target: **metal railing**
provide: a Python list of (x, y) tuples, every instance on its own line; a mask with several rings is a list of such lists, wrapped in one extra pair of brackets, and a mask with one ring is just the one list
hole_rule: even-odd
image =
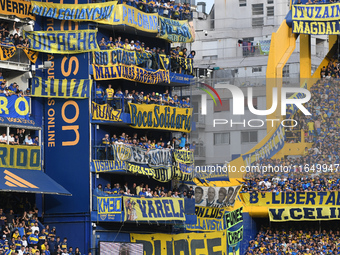
[[(18, 63), (20, 64), (29, 65), (30, 63), (30, 61), (26, 54), (23, 50), (22, 48), (18, 48), (17, 46), (15, 54), (10, 58), (6, 60), (0, 60), (2, 62), (7, 62), (11, 63), (12, 62), (16, 64)], [(14, 46), (5, 45), (1, 45), (1, 47), (4, 47), (9, 48)]]

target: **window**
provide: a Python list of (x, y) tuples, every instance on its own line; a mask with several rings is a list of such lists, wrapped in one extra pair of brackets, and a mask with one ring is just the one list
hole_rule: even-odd
[(262, 72), (262, 67), (253, 67), (252, 69), (252, 73), (255, 73)]
[(229, 111), (230, 109), (229, 99), (225, 99), (227, 100), (222, 100), (222, 104), (221, 106), (219, 102), (218, 101), (216, 106), (214, 103), (214, 112), (216, 112)]
[(264, 26), (264, 21), (263, 17), (259, 17), (261, 18), (252, 18), (252, 27), (260, 27)]
[(289, 65), (285, 65), (282, 71), (282, 77), (289, 77)]
[(250, 131), (248, 132), (241, 132), (241, 143), (253, 143), (258, 142), (257, 133), (257, 131)]
[(274, 6), (270, 6), (272, 7), (267, 7), (267, 16), (274, 16)]
[(239, 7), (243, 7), (247, 5), (246, 0), (239, 0)]
[(273, 4), (274, 2), (274, 0), (267, 0), (267, 4)]
[(214, 145), (230, 144), (230, 133), (214, 133)]
[(263, 5), (264, 4), (253, 4), (252, 7), (252, 15), (262, 15), (264, 14)]

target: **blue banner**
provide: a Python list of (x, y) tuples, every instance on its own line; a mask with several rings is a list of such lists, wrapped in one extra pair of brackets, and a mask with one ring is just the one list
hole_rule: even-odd
[(15, 95), (7, 96), (1, 93), (0, 96), (0, 117), (8, 118), (22, 118), (24, 119), (29, 120), (29, 100), (25, 97)]

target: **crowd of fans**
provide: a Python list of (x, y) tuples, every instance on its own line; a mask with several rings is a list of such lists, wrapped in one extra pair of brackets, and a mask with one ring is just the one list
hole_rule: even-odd
[(141, 11), (148, 13), (158, 13), (160, 16), (173, 19), (176, 20), (191, 20), (192, 18), (192, 13), (191, 8), (189, 3), (180, 3), (176, 4), (175, 1), (171, 1), (159, 0), (161, 1), (153, 0), (119, 0), (117, 4), (126, 4), (136, 8)]
[(127, 133), (122, 133), (119, 137), (115, 134), (110, 138), (109, 134), (105, 134), (105, 136), (102, 140), (101, 145), (99, 149), (100, 154), (99, 157), (101, 159), (113, 159), (113, 150), (112, 145), (119, 144), (123, 144), (133, 146), (137, 146), (143, 148), (147, 150), (147, 152), (153, 149), (178, 149), (194, 151), (196, 147), (196, 143), (194, 142), (191, 144), (188, 143), (187, 135), (184, 133), (180, 139), (174, 137), (169, 141), (166, 142), (161, 136), (158, 140), (154, 139), (150, 139), (145, 135), (141, 137), (138, 137), (137, 133), (134, 133), (132, 137), (126, 134)]
[(19, 86), (16, 82), (12, 83), (8, 86), (7, 87), (7, 82), (4, 78), (1, 70), (0, 72), (0, 96), (6, 96), (6, 97), (14, 95), (20, 97), (26, 96), (30, 96), (30, 88), (28, 88), (24, 91), (19, 88)]
[(1, 45), (16, 46), (28, 47), (29, 46), (28, 39), (24, 39), (23, 36), (22, 27), (18, 26), (16, 22), (14, 22), (12, 26), (11, 26), (9, 22), (3, 21), (0, 24), (0, 39)]
[(327, 191), (340, 191), (340, 178), (333, 176), (316, 175), (314, 176), (308, 175), (305, 173), (295, 174), (291, 176), (286, 176), (278, 174), (273, 174), (270, 176), (260, 176), (260, 174), (256, 177), (250, 177), (245, 179), (241, 193), (266, 192), (297, 192), (320, 191), (320, 192)]
[(182, 69), (177, 60), (178, 57), (194, 59), (196, 52), (193, 50), (188, 53), (187, 48), (182, 48), (182, 49), (178, 46), (172, 49), (168, 52), (163, 48), (146, 46), (144, 42), (140, 42), (139, 40), (134, 40), (128, 41), (130, 40), (126, 38), (123, 42), (121, 37), (115, 38), (114, 39), (111, 35), (108, 40), (104, 37), (99, 41), (99, 45), (101, 50), (114, 49), (122, 49), (130, 51), (134, 51), (142, 53), (142, 52), (151, 53), (151, 58), (146, 60), (146, 61), (138, 66), (142, 67), (156, 70), (164, 68), (161, 63), (159, 55), (166, 55), (171, 57), (170, 60), (171, 63), (170, 66), (172, 72), (181, 73), (185, 73), (189, 74), (187, 70)]
[(163, 185), (162, 187), (157, 185), (154, 189), (150, 188), (148, 184), (140, 183), (139, 187), (134, 183), (129, 186), (127, 181), (122, 188), (119, 183), (114, 184), (113, 188), (111, 187), (111, 183), (107, 183), (104, 189), (100, 183), (93, 193), (97, 196), (123, 195), (131, 196), (150, 197), (163, 197), (186, 198), (194, 198), (194, 191), (191, 185), (188, 191), (184, 190), (181, 193), (176, 187), (172, 190), (167, 190)]
[(186, 98), (184, 97), (180, 100), (176, 94), (172, 97), (167, 89), (164, 94), (156, 93), (158, 92), (146, 93), (142, 92), (144, 91), (139, 92), (134, 90), (131, 91), (125, 90), (124, 94), (119, 88), (115, 94), (115, 92), (110, 83), (104, 91), (101, 87), (98, 83), (95, 91), (96, 95), (95, 101), (98, 103), (107, 103), (112, 107), (116, 109), (122, 109), (124, 106), (125, 112), (129, 112), (129, 108), (128, 103), (145, 104), (150, 104), (165, 105), (182, 108), (190, 108), (190, 98), (188, 97)]
[(267, 228), (262, 227), (254, 240), (251, 240), (245, 254), (248, 255), (260, 254), (267, 255), (289, 254), (294, 255), (307, 255), (318, 254), (322, 255), (331, 254), (338, 254), (340, 243), (340, 233), (339, 229), (326, 231), (317, 229), (301, 228), (297, 230), (291, 229), (290, 225), (287, 230), (283, 229)]
[(39, 146), (39, 138), (37, 135), (33, 140), (31, 135), (27, 133), (25, 129), (18, 129), (17, 128), (16, 133), (12, 132), (9, 133), (11, 134), (7, 137), (6, 133), (2, 133), (2, 134), (0, 137), (0, 144), (18, 145), (22, 145)]
[[(11, 209), (5, 210), (0, 207), (0, 232), (1, 236), (0, 243), (0, 254), (5, 255), (60, 255), (79, 255), (81, 254), (78, 248), (73, 249), (69, 244), (66, 237), (62, 239), (57, 236), (56, 228), (48, 225), (44, 226), (38, 220), (38, 209), (24, 211), (21, 213), (17, 213)], [(29, 202), (26, 200), (24, 207)]]

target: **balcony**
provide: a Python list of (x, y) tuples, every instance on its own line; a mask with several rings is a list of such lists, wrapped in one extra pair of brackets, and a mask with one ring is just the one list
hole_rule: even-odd
[[(0, 68), (7, 69), (15, 70), (20, 71), (29, 71), (30, 63), (30, 61), (26, 54), (23, 50), (22, 48), (16, 48), (16, 50), (13, 56), (10, 58), (6, 60), (0, 60)], [(2, 45), (1, 46), (1, 47), (8, 48), (10, 48), (14, 46)]]

